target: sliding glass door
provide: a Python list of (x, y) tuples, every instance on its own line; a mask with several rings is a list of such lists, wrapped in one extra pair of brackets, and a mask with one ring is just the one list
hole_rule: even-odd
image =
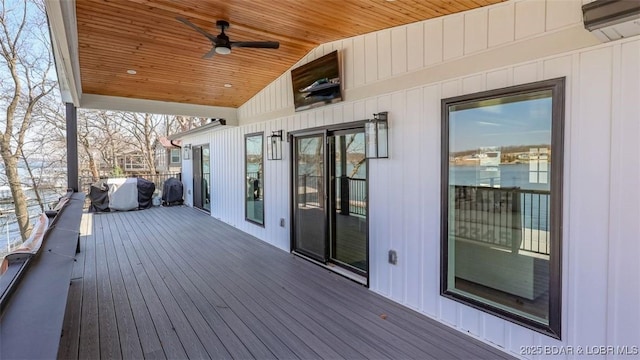
[(209, 211), (211, 210), (210, 205), (210, 190), (209, 186), (210, 182), (210, 160), (209, 145), (204, 145), (202, 146), (197, 146), (193, 147), (193, 173), (194, 171), (193, 197), (194, 207)]
[(321, 262), (366, 277), (368, 270), (368, 188), (367, 165), (365, 154), (365, 138), (363, 126), (346, 130), (337, 130), (293, 136), (293, 197), (293, 232), (292, 251)]

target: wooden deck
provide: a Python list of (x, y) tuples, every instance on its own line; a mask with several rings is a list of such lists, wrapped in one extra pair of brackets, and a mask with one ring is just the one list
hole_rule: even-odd
[(348, 358), (403, 359), (491, 359), (510, 358), (506, 354), (386, 299), (353, 282), (302, 259), (275, 248), (191, 208), (171, 207), (132, 212), (83, 215), (81, 249), (75, 264), (58, 357), (74, 359), (120, 358), (139, 359), (143, 358), (290, 359)]

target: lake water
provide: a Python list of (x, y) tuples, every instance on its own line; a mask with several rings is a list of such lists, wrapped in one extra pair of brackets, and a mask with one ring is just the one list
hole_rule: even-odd
[[(15, 216), (12, 212), (14, 208), (11, 197), (11, 193), (7, 184), (4, 168), (2, 167), (0, 171), (0, 193), (3, 198), (0, 202), (0, 232), (0, 259), (6, 251), (8, 241), (12, 243), (20, 239), (20, 233)], [(35, 192), (29, 187), (25, 187), (25, 194), (27, 198), (29, 212), (32, 224), (41, 212), (41, 210), (37, 202)], [(58, 190), (46, 190), (42, 191), (41, 196), (45, 205), (46, 210), (50, 204), (58, 202), (56, 201), (65, 193), (63, 188)], [(20, 167), (18, 170), (24, 184), (28, 184), (28, 177), (26, 169)], [(50, 169), (52, 172), (60, 169)], [(34, 169), (36, 172), (38, 169)]]
[[(20, 232), (16, 221), (15, 214), (6, 212), (6, 210), (13, 210), (13, 204), (10, 203), (6, 204), (0, 204), (0, 212), (5, 214), (0, 216), (0, 259), (6, 251), (8, 241), (14, 243), (20, 239)], [(42, 212), (36, 200), (34, 190), (26, 190), (25, 193), (28, 198), (28, 206), (31, 223), (34, 224), (36, 217)], [(61, 189), (60, 192), (47, 190), (42, 192), (41, 196), (45, 205), (45, 210), (48, 210), (50, 204), (57, 203), (58, 199), (63, 195)]]
[[(494, 185), (498, 185), (502, 188), (506, 188), (517, 187), (524, 190), (536, 190), (549, 191), (549, 180), (545, 183), (537, 182), (531, 182), (529, 168), (529, 164), (502, 164), (497, 166), (498, 172), (490, 172), (484, 171), (478, 166), (450, 166), (450, 181), (452, 184), (461, 185), (476, 186), (482, 183), (489, 183), (492, 177), (491, 175), (494, 174)], [(545, 178), (549, 179), (549, 173), (536, 173), (537, 177), (541, 178), (543, 174)]]

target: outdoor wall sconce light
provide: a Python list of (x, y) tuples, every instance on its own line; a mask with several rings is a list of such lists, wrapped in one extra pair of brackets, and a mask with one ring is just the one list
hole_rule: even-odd
[(272, 131), (272, 135), (267, 137), (267, 160), (282, 160), (282, 148), (283, 130), (278, 130), (276, 131)]
[(365, 137), (366, 145), (365, 150), (366, 154), (366, 158), (388, 158), (388, 112), (382, 112), (374, 114), (374, 118), (368, 121), (365, 125)]
[(191, 144), (187, 144), (183, 146), (183, 159), (185, 160), (189, 160), (191, 156)]

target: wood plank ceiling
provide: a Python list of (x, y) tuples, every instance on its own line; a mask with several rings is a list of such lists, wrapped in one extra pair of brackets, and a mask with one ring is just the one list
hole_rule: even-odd
[[(237, 108), (286, 71), (311, 50), (321, 44), (353, 36), (484, 6), (503, 0), (302, 0), (76, 0), (76, 8), (82, 88), (84, 93)], [(230, 55), (216, 55), (207, 60), (201, 57), (212, 48), (211, 42), (202, 35), (176, 20), (177, 15), (183, 17), (215, 36), (220, 32), (215, 26), (216, 20), (222, 19), (230, 22), (231, 26), (226, 32), (231, 41), (280, 41), (280, 49), (259, 49), (233, 48)], [(136, 75), (128, 74), (126, 70), (136, 70)]]

